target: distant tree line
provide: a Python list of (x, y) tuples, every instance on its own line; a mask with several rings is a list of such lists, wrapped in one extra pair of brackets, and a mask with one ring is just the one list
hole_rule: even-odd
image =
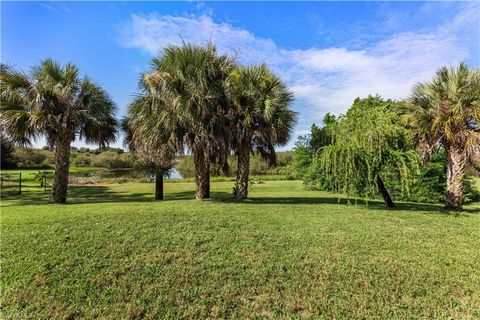
[[(119, 169), (128, 168), (138, 170), (144, 170), (146, 165), (145, 160), (135, 153), (119, 148), (102, 148), (92, 149), (84, 147), (77, 148), (72, 146), (71, 151), (71, 160), (70, 162), (73, 167), (95, 167), (111, 169)], [(8, 149), (8, 152), (2, 152), (2, 169), (54, 169), (54, 150), (49, 147), (38, 148), (11, 146), (4, 146), (2, 142), (2, 150)], [(264, 159), (257, 155), (251, 156), (250, 167), (250, 173), (253, 175), (281, 175), (283, 178), (291, 180), (301, 178), (293, 167), (293, 151), (285, 151), (283, 152), (277, 152), (277, 163), (275, 167), (270, 166)], [(185, 155), (175, 160), (174, 166), (181, 176), (185, 178), (195, 178), (195, 169), (192, 155)], [(234, 155), (229, 155), (227, 160), (231, 169), (227, 176), (236, 176), (236, 160)], [(220, 166), (215, 164), (211, 166), (211, 176), (224, 176), (225, 174)]]
[[(255, 175), (278, 175), (287, 180), (293, 180), (301, 178), (293, 167), (292, 165), (293, 161), (293, 151), (286, 151), (284, 152), (277, 152), (277, 161), (276, 166), (272, 167), (263, 159), (258, 155), (254, 155), (250, 157), (250, 174)], [(183, 178), (193, 178), (195, 175), (194, 161), (192, 156), (182, 156), (175, 164), (175, 168)], [(236, 159), (234, 155), (230, 155), (227, 159), (229, 167), (232, 168), (226, 176), (236, 176)], [(215, 164), (211, 166), (211, 176), (224, 176), (225, 174), (219, 165)]]
[[(137, 155), (119, 148), (100, 148), (96, 149), (71, 147), (70, 163), (72, 167), (102, 167), (111, 169), (126, 168), (136, 168), (141, 164), (141, 160)], [(54, 154), (54, 149), (49, 147), (38, 148), (14, 146), (10, 146), (9, 151), (2, 154), (2, 169), (52, 169), (55, 167)]]

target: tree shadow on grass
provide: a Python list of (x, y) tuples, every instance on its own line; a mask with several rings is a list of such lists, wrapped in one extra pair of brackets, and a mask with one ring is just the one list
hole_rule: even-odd
[[(343, 197), (334, 196), (312, 197), (295, 197), (291, 196), (281, 197), (258, 197), (252, 196), (244, 201), (239, 201), (234, 199), (232, 194), (228, 192), (212, 191), (210, 201), (224, 203), (265, 205), (273, 204), (288, 205), (313, 205), (328, 204), (357, 207), (372, 210), (377, 210), (397, 212), (398, 211), (406, 212), (410, 211), (430, 213), (447, 214), (451, 214), (451, 212), (444, 210), (442, 205), (418, 203), (410, 203), (398, 202), (394, 208), (386, 208), (384, 202), (380, 200), (369, 200), (368, 203), (360, 199), (347, 199)], [(151, 192), (131, 192), (127, 191), (123, 192), (113, 190), (109, 185), (90, 185), (86, 186), (80, 186), (70, 187), (67, 202), (69, 204), (85, 204), (127, 202), (159, 202), (154, 200), (154, 194)], [(21, 195), (13, 195), (2, 199), (2, 207), (6, 207), (45, 204), (48, 203), (48, 194), (38, 190), (27, 190)], [(188, 191), (172, 192), (166, 192), (164, 201), (192, 200), (195, 199), (195, 193), (193, 189)], [(480, 207), (466, 207), (461, 213), (480, 213)]]
[[(148, 193), (132, 193), (126, 194), (112, 190), (107, 186), (90, 186), (70, 187), (68, 193), (67, 202), (68, 204), (91, 203), (114, 202), (127, 202), (147, 200)], [(37, 190), (27, 190), (20, 195), (16, 195), (2, 198), (2, 207), (33, 205), (44, 204), (48, 203), (49, 193), (45, 193)]]
[[(123, 192), (114, 190), (107, 185), (88, 185), (86, 186), (79, 186), (69, 187), (68, 193), (67, 204), (86, 204), (124, 202), (124, 203), (133, 202), (162, 202), (154, 200), (154, 192), (135, 192), (127, 191)], [(14, 194), (2, 198), (2, 207), (7, 207), (33, 205), (48, 204), (49, 193), (45, 193), (37, 189), (24, 191), (21, 195)], [(191, 200), (195, 199), (195, 190), (185, 191), (165, 193), (163, 201), (186, 200)], [(225, 199), (230, 195), (225, 192), (211, 192), (212, 198), (219, 199)]]
[[(397, 212), (402, 211), (402, 212), (409, 211), (443, 214), (448, 215), (456, 212), (451, 212), (444, 209), (442, 205), (438, 204), (416, 203), (412, 203), (400, 202), (396, 203), (394, 208), (387, 208), (382, 200), (368, 200), (368, 202), (362, 199), (349, 199), (342, 197), (269, 197), (251, 197), (243, 201), (234, 200), (231, 196), (215, 199), (215, 201), (231, 203), (262, 204), (302, 205), (306, 204), (309, 205), (332, 204), (344, 206), (363, 208), (370, 210), (377, 210)], [(462, 213), (480, 213), (480, 208), (467, 208), (469, 207), (463, 209)]]

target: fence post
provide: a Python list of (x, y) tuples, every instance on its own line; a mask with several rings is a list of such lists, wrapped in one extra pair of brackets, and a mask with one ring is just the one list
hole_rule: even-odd
[(22, 187), (22, 175), (20, 171), (19, 176), (19, 195), (21, 195)]

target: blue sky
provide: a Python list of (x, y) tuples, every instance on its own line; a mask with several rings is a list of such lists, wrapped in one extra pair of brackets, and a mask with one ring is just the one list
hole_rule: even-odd
[[(179, 43), (183, 39), (190, 42), (203, 43), (212, 40), (222, 52), (237, 53), (241, 63), (248, 64), (266, 62), (289, 84), (295, 95), (294, 109), (300, 113), (295, 135), (306, 133), (313, 122), (320, 123), (325, 112), (342, 113), (347, 109), (355, 97), (379, 94), (387, 98), (401, 99), (407, 97), (411, 88), (416, 82), (429, 79), (440, 66), (465, 61), (472, 66), (480, 66), (480, 2), (101, 2), (9, 2), (1, 1), (1, 61), (26, 71), (42, 59), (50, 57), (62, 62), (73, 62), (105, 88), (118, 106), (118, 117), (123, 116), (129, 102), (136, 91), (139, 73), (147, 70), (151, 56), (168, 43)], [(37, 141), (36, 146), (43, 145), (43, 141)], [(286, 148), (293, 146), (294, 138)]]

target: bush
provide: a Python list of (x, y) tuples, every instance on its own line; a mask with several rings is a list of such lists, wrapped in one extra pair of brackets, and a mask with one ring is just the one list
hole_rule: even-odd
[(92, 158), (90, 154), (86, 153), (82, 153), (74, 152), (76, 153), (72, 153), (71, 160), (71, 165), (75, 167), (87, 167), (91, 166), (92, 162)]
[(93, 166), (98, 167), (103, 167), (111, 169), (128, 168), (134, 168), (136, 164), (137, 157), (131, 153), (123, 153), (119, 154), (118, 152), (114, 151), (106, 151), (94, 156), (92, 162)]
[[(269, 166), (259, 155), (251, 155), (250, 160), (250, 175), (283, 175), (288, 176), (294, 179), (298, 178), (294, 170), (291, 166), (293, 159), (293, 152), (289, 151), (284, 152), (277, 152), (277, 166), (273, 167)], [(191, 178), (195, 177), (195, 170), (192, 156), (184, 156), (177, 161), (175, 168), (183, 178)], [(235, 155), (231, 155), (228, 159), (228, 163), (230, 168), (230, 174), (227, 176), (236, 176), (237, 162)], [(220, 166), (213, 164), (211, 166), (211, 177), (226, 175), (222, 171)]]
[(15, 148), (12, 156), (18, 168), (27, 169), (47, 169), (53, 167), (54, 163), (54, 156), (53, 151), (46, 149), (40, 149), (17, 147), (19, 148)]

